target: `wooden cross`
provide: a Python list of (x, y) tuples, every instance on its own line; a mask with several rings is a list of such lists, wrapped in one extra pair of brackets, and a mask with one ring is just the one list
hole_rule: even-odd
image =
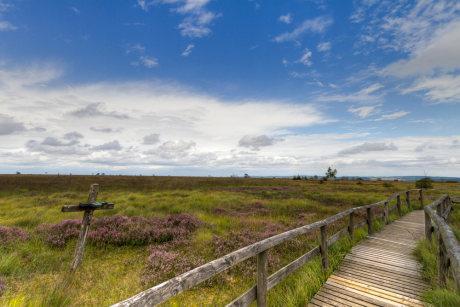
[(75, 205), (63, 206), (61, 210), (63, 212), (69, 212), (84, 211), (84, 213), (80, 232), (75, 252), (73, 261), (71, 265), (71, 271), (74, 272), (80, 264), (83, 258), (84, 248), (88, 231), (94, 210), (107, 209), (114, 209), (114, 203), (102, 202), (96, 202), (97, 197), (99, 189), (99, 184), (92, 184), (90, 187), (87, 203), (82, 203)]

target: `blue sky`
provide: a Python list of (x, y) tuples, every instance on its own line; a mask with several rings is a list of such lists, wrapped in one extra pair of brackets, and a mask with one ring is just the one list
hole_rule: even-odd
[(261, 175), (321, 174), (328, 165), (335, 165), (341, 175), (460, 175), (460, 4), (456, 1), (329, 1), (311, 0), (275, 1), (164, 0), (126, 1), (18, 1), (0, 0), (0, 155), (2, 172), (47, 172), (206, 175), (226, 175), (247, 173)]

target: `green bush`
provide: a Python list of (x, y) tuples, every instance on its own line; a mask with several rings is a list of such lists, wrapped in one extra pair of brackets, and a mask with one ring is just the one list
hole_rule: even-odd
[(424, 178), (417, 180), (415, 183), (416, 188), (424, 189), (428, 189), (433, 188), (433, 181), (432, 179), (428, 177), (424, 177)]

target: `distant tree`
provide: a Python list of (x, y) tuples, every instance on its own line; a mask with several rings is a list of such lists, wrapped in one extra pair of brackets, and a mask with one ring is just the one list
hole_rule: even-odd
[(19, 175), (22, 173), (19, 171), (17, 171), (16, 174)]
[(417, 180), (415, 183), (416, 188), (424, 189), (428, 189), (433, 188), (433, 180), (429, 177), (424, 177), (424, 178)]
[(336, 178), (337, 172), (337, 170), (332, 168), (333, 167), (329, 166), (326, 172), (325, 176), (325, 180), (332, 179), (332, 178)]
[(295, 177), (294, 175), (292, 179), (295, 180), (300, 180), (303, 178), (299, 175), (295, 175)]
[(250, 178), (249, 174), (245, 173), (244, 176), (244, 178)]
[(313, 178), (314, 180), (318, 180), (318, 176), (316, 175), (314, 175)]

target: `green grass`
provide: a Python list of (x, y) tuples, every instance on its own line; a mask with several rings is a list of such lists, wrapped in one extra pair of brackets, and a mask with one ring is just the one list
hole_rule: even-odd
[[(424, 279), (430, 284), (431, 288), (423, 294), (423, 300), (435, 306), (460, 306), (460, 294), (456, 292), (454, 282), (450, 277), (445, 288), (441, 288), (438, 282), (437, 271), (437, 258), (438, 248), (435, 237), (434, 235), (432, 242), (425, 240), (418, 242), (415, 252), (415, 254), (422, 266), (422, 274)], [(437, 189), (432, 194), (432, 200), (437, 197), (443, 194), (448, 194), (452, 197), (460, 197), (460, 190), (459, 185), (443, 186), (438, 185), (434, 187)], [(458, 239), (460, 239), (460, 216), (459, 205), (454, 205), (454, 210), (452, 211), (448, 221)]]
[(431, 243), (427, 240), (423, 240), (418, 242), (415, 253), (419, 261), (422, 265), (422, 277), (430, 284), (431, 288), (423, 294), (423, 300), (435, 306), (446, 307), (451, 307), (460, 306), (460, 295), (455, 290), (455, 286), (451, 279), (448, 280), (446, 288), (441, 288), (438, 283), (437, 270), (437, 257), (438, 247), (434, 240)]
[[(164, 280), (157, 280), (147, 285), (141, 281), (149, 253), (149, 246), (95, 246), (88, 243), (82, 266), (70, 280), (68, 270), (73, 254), (75, 240), (63, 248), (54, 248), (46, 245), (35, 229), (43, 223), (57, 223), (65, 219), (81, 219), (81, 213), (61, 213), (60, 208), (64, 205), (75, 204), (86, 199), (89, 185), (97, 181), (101, 187), (99, 199), (114, 202), (116, 209), (95, 212), (95, 218), (110, 215), (145, 216), (164, 216), (174, 213), (191, 213), (204, 223), (184, 244), (172, 248), (183, 257), (197, 257), (202, 264), (219, 257), (214, 247), (217, 238), (225, 238), (246, 229), (255, 234), (262, 233), (270, 225), (281, 231), (311, 223), (351, 207), (363, 205), (382, 200), (394, 192), (414, 187), (411, 183), (394, 182), (387, 184), (376, 182), (333, 181), (320, 184), (316, 181), (295, 181), (287, 179), (146, 177), (106, 176), (0, 176), (0, 225), (19, 227), (29, 232), (31, 240), (0, 248), (0, 275), (6, 282), (7, 290), (0, 298), (0, 305), (17, 306), (108, 305), (129, 297)], [(255, 260), (251, 259), (205, 283), (170, 300), (166, 305), (221, 305), (235, 299), (255, 283)], [(330, 272), (322, 273), (319, 259), (314, 259), (269, 292), (270, 305), (300, 306), (305, 304), (319, 288)], [(270, 274), (298, 257), (318, 244), (316, 233), (296, 239), (269, 251), (275, 263), (269, 266)], [(352, 244), (364, 236), (365, 231), (358, 231), (353, 242), (346, 239), (340, 240), (331, 250), (330, 256), (331, 270), (337, 266)], [(447, 191), (459, 191), (458, 184), (436, 184), (436, 189), (426, 196), (434, 197)], [(333, 233), (346, 225), (346, 220), (333, 224), (329, 231)], [(357, 216), (356, 223), (364, 219), (364, 214)]]

